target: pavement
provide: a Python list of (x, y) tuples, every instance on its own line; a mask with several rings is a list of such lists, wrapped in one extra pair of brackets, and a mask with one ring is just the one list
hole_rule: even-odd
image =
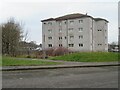
[[(113, 66), (120, 66), (120, 63), (118, 62), (75, 62), (67, 61), (55, 60), (57, 61), (53, 60), (42, 60), (40, 61), (44, 61), (48, 62), (46, 61), (53, 62), (61, 62), (61, 64), (57, 65), (48, 65), (34, 66), (4, 66), (2, 67), (2, 71), (8, 71), (23, 70), (30, 70), (45, 69), (50, 69), (65, 68), (71, 68), (86, 67), (98, 67)], [(31, 59), (34, 60), (38, 60), (36, 59)]]

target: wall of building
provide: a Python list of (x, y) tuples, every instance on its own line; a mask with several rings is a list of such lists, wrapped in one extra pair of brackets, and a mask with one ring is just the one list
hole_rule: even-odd
[(108, 51), (108, 27), (107, 29), (108, 26), (106, 21), (102, 20), (98, 21), (94, 21), (94, 26), (95, 24), (94, 29), (93, 37), (94, 41), (94, 51)]
[[(87, 51), (107, 51), (108, 49), (108, 31), (108, 27), (107, 22), (103, 20), (97, 21), (96, 21), (89, 17), (85, 17), (87, 18), (81, 18), (73, 19), (58, 21), (54, 20), (52, 21), (48, 21), (42, 22), (42, 38), (43, 36), (42, 43), (43, 49), (49, 49), (48, 44), (52, 44), (52, 47), (57, 48), (60, 46), (58, 45), (62, 45), (62, 47), (64, 47), (74, 51), (82, 51), (80, 52)], [(74, 44), (74, 46), (73, 47), (69, 47), (69, 44)], [(80, 47), (79, 44), (83, 44), (83, 47)], [(79, 36), (84, 36), (81, 38), (79, 38)], [(52, 37), (52, 39), (47, 38), (49, 37)], [(79, 21), (82, 20), (82, 21), (80, 24)], [(82, 28), (82, 30), (79, 29)], [(72, 37), (74, 38), (69, 38)], [(98, 31), (99, 30), (101, 31)]]

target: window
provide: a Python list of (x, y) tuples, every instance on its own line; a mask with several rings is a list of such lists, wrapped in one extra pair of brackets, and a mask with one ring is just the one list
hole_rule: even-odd
[(79, 32), (83, 32), (83, 28), (79, 28)]
[(48, 44), (48, 47), (52, 47), (52, 44)]
[(70, 24), (73, 24), (74, 22), (75, 21), (70, 21)]
[(51, 38), (53, 37), (48, 37), (49, 40), (53, 39)]
[(70, 39), (74, 39), (74, 36), (70, 36)]
[(102, 46), (102, 44), (98, 44), (98, 46)]
[(59, 47), (62, 47), (62, 44), (59, 44)]
[(66, 24), (68, 22), (65, 21), (64, 23)]
[(69, 44), (69, 47), (74, 47), (74, 44)]
[(79, 20), (79, 23), (83, 23), (83, 20)]
[(107, 39), (107, 36), (105, 36), (105, 39)]
[(70, 33), (72, 30), (73, 32), (73, 28), (69, 28)]
[(103, 31), (100, 29), (98, 29), (98, 31)]
[(48, 22), (48, 25), (52, 25), (52, 22)]
[(59, 28), (59, 32), (62, 32), (61, 28), (60, 30)]
[(83, 47), (83, 44), (81, 43), (80, 42), (79, 47)]
[(75, 21), (70, 21), (70, 23), (73, 23)]
[(61, 38), (63, 37), (59, 37), (59, 40), (63, 39)]
[(49, 29), (48, 32), (51, 33), (52, 31), (52, 29)]
[(65, 35), (65, 40), (67, 38)]
[(79, 39), (83, 39), (83, 35), (81, 35), (80, 34)]
[(60, 21), (59, 23), (60, 27), (62, 24)]

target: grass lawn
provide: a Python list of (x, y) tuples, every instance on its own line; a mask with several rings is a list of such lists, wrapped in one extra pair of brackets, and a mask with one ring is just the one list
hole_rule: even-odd
[(53, 65), (60, 64), (62, 63), (54, 62), (43, 61), (37, 60), (22, 60), (24, 59), (20, 60), (17, 60), (17, 58), (9, 57), (4, 57), (3, 55), (2, 60), (2, 66), (30, 66), (43, 65)]
[(82, 53), (77, 53), (69, 54), (62, 56), (58, 56), (49, 58), (49, 59), (54, 60), (61, 60), (70, 61), (85, 62), (107, 62), (118, 61), (118, 53), (106, 52), (80, 52)]

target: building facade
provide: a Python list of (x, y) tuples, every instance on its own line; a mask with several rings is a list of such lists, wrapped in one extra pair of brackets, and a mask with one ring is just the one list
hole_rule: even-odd
[(56, 18), (51, 18), (43, 20), (42, 21), (42, 46), (43, 50), (46, 49), (50, 48), (54, 48), (63, 47), (73, 51), (89, 52), (90, 51), (108, 51), (108, 21), (104, 19), (100, 18), (93, 18), (93, 17), (86, 14), (82, 14), (76, 13), (78, 14), (71, 14), (63, 16)]

